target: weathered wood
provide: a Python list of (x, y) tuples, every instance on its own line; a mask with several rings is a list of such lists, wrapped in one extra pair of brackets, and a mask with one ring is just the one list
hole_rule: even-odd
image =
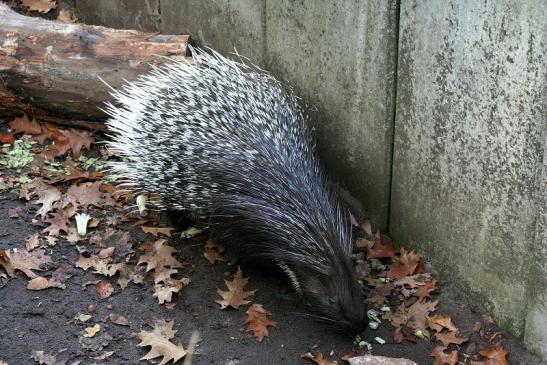
[(103, 106), (105, 101), (110, 100), (109, 89), (100, 79), (115, 88), (120, 86), (127, 80), (133, 80), (139, 75), (147, 72), (152, 66), (166, 62), (166, 57), (173, 59), (180, 59), (186, 56), (189, 35), (166, 35), (147, 33), (131, 30), (121, 30), (81, 24), (64, 23), (26, 16), (16, 13), (4, 4), (0, 3), (0, 115), (9, 116), (23, 112), (31, 114), (41, 119), (58, 122), (69, 118), (71, 125), (93, 128), (99, 127), (106, 116), (99, 108)]

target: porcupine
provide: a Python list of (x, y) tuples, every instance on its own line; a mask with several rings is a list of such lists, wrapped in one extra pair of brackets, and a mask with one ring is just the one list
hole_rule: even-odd
[(308, 118), (291, 88), (257, 67), (245, 61), (237, 62), (226, 58), (215, 52), (191, 48), (196, 65), (178, 61), (169, 62), (112, 93), (117, 105), (107, 104), (106, 110), (110, 117), (107, 124), (111, 134), (110, 148), (125, 159), (112, 165), (126, 177), (124, 183), (134, 190), (156, 193), (159, 198), (158, 209), (191, 212), (208, 220), (216, 241), (230, 247), (239, 258), (273, 263), (285, 273), (295, 290), (301, 294), (319, 319), (354, 332), (360, 332), (367, 325), (363, 291), (357, 279), (351, 257), (352, 250), (351, 225), (338, 197), (330, 185), (318, 160), (315, 142)]

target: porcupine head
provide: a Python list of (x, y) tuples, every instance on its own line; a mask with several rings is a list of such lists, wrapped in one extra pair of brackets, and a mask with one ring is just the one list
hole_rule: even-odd
[(352, 260), (351, 226), (318, 161), (315, 142), (306, 116), (292, 90), (265, 72), (245, 62), (236, 62), (213, 52), (207, 52), (193, 48), (194, 64), (172, 61), (114, 92), (115, 103), (107, 105), (106, 110), (110, 117), (107, 123), (111, 136), (109, 147), (123, 158), (110, 167), (123, 173), (124, 178), (121, 183), (136, 191), (152, 192), (159, 197), (158, 209), (192, 212), (207, 222), (215, 240), (231, 249), (241, 259), (252, 261), (262, 260), (278, 266), (285, 274), (318, 319), (353, 332), (362, 330), (366, 324), (366, 310), (361, 286), (357, 280)]

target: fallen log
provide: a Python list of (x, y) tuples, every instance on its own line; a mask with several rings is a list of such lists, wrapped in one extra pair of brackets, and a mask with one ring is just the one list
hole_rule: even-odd
[(0, 3), (0, 116), (10, 117), (24, 112), (40, 119), (56, 123), (95, 129), (102, 129), (102, 122), (105, 118), (104, 112), (99, 109), (110, 99), (109, 88), (105, 83), (115, 88), (121, 86), (126, 80), (131, 81), (139, 75), (147, 72), (152, 66), (166, 62), (166, 57), (173, 59), (181, 59), (186, 56), (189, 35), (167, 35), (148, 33), (132, 30), (122, 30), (82, 24), (66, 23), (21, 15), (10, 9), (7, 5)]

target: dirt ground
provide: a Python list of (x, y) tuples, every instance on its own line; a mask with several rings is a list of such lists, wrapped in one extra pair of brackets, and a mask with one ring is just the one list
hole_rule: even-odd
[[(251, 277), (247, 289), (258, 290), (252, 299), (271, 312), (277, 326), (262, 343), (258, 343), (252, 335), (244, 331), (245, 310), (218, 310), (216, 288), (223, 288), (223, 281), (235, 268), (222, 262), (212, 267), (202, 256), (202, 243), (175, 239), (170, 242), (179, 249), (177, 258), (186, 264), (186, 272), (193, 280), (178, 299), (176, 307), (170, 310), (160, 305), (152, 295), (153, 282), (149, 277), (144, 286), (130, 284), (123, 292), (115, 285), (115, 292), (108, 298), (102, 301), (92, 286), (82, 291), (82, 283), (105, 278), (76, 268), (71, 269), (66, 289), (51, 288), (40, 291), (26, 290), (27, 279), (21, 275), (14, 279), (0, 281), (0, 359), (11, 365), (37, 364), (30, 358), (31, 350), (42, 350), (56, 355), (60, 364), (78, 361), (82, 364), (136, 364), (149, 350), (137, 347), (138, 340), (131, 335), (144, 328), (155, 319), (175, 319), (176, 338), (186, 344), (193, 331), (198, 330), (201, 338), (193, 364), (310, 364), (309, 360), (304, 360), (299, 357), (309, 350), (319, 351), (342, 363), (339, 356), (353, 347), (353, 338), (337, 333), (305, 316), (294, 294), (280, 294), (278, 280), (243, 266), (244, 275)], [(12, 193), (3, 192), (0, 197), (0, 249), (21, 248), (29, 235), (40, 230), (42, 226), (31, 223), (37, 206), (16, 198)], [(489, 344), (473, 330), (474, 323), (482, 320), (483, 311), (450, 285), (442, 282), (438, 313), (450, 314), (464, 336), (469, 336), (470, 340), (459, 351), (473, 353)], [(367, 330), (362, 338), (373, 344), (373, 354), (394, 357), (405, 357), (421, 364), (432, 364), (431, 350), (439, 344), (420, 340), (416, 344), (405, 341), (400, 344), (392, 343), (393, 327), (384, 321), (378, 330)], [(97, 306), (91, 322), (99, 323), (112, 338), (104, 350), (92, 353), (80, 346), (79, 339), (84, 327), (89, 327), (90, 323), (79, 323), (72, 319), (79, 313), (85, 313), (89, 304)], [(497, 337), (509, 353), (508, 359), (511, 364), (541, 364), (539, 360), (526, 351), (520, 342), (501, 332)], [(64, 262), (73, 264), (77, 258), (77, 250), (61, 238), (56, 246), (46, 250), (52, 257), (55, 267)], [(149, 238), (134, 226), (127, 224), (120, 227), (131, 232), (135, 247)], [(129, 320), (129, 326), (118, 326), (105, 319), (111, 313), (121, 314)], [(18, 219), (8, 218), (8, 210), (18, 206), (24, 210)], [(115, 351), (109, 361), (92, 359), (105, 351)], [(494, 326), (488, 329), (485, 337), (491, 336), (500, 330)], [(384, 345), (374, 344), (375, 336), (388, 340)], [(109, 303), (113, 309), (106, 309)]]

